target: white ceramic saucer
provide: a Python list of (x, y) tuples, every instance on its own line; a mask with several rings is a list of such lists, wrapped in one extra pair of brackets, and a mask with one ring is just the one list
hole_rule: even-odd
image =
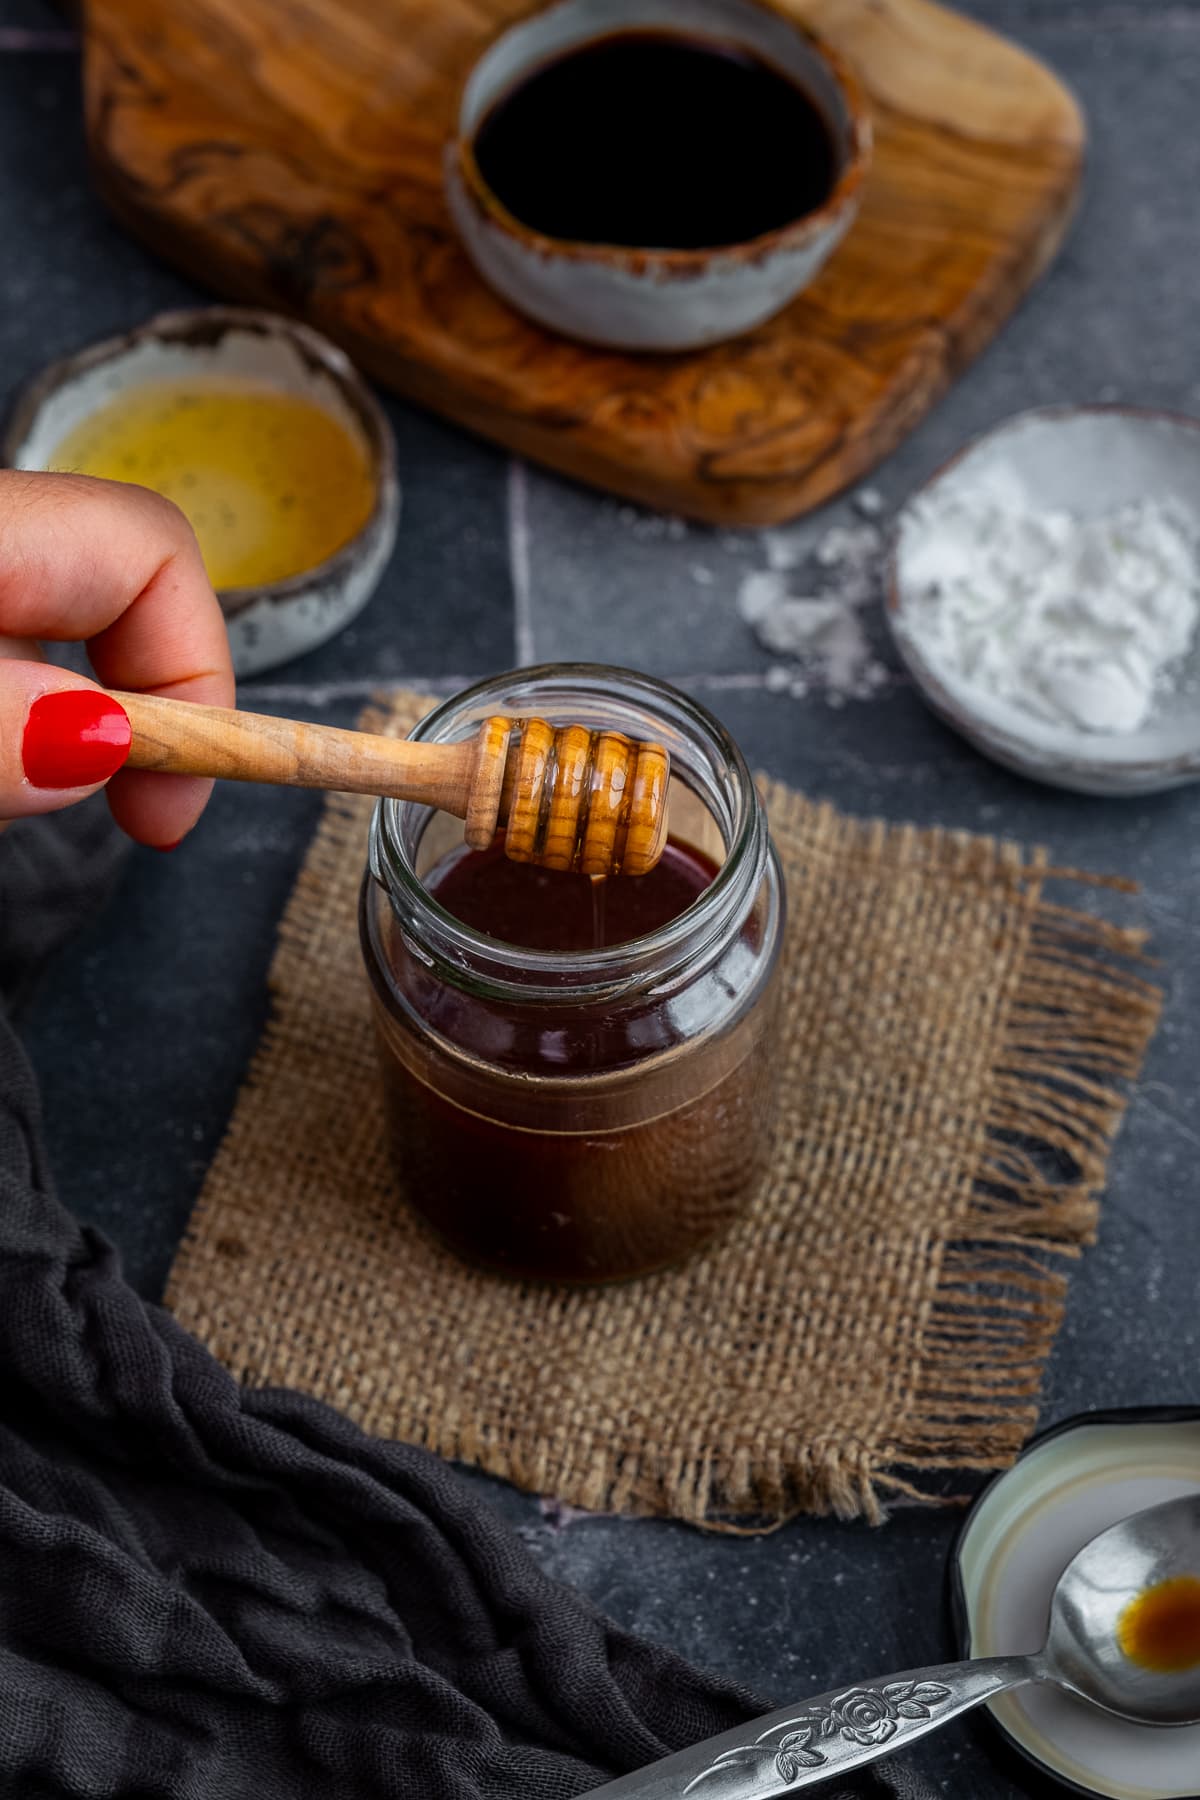
[[(1084, 1415), (1035, 1438), (1014, 1467), (986, 1488), (968, 1516), (957, 1543), (952, 1568), (952, 1596), (959, 1647), (964, 1656), (1027, 1653), (1041, 1648), (1047, 1627), (1050, 1594), (1061, 1571), (1088, 1539), (1130, 1513), (1185, 1493), (1200, 1492), (1200, 1408)], [(1164, 1729), (1126, 1723), (1048, 1686), (1025, 1688), (991, 1702), (988, 1709), (1009, 1742), (1043, 1772), (1074, 1791), (1111, 1800), (1200, 1800), (1200, 1726)]]
[(930, 709), (992, 759), (1035, 780), (1071, 790), (1107, 796), (1146, 794), (1200, 779), (1200, 639), (1194, 644), (1180, 679), (1142, 730), (1120, 735), (1103, 735), (1045, 723), (1024, 710), (980, 692), (928, 656), (907, 628), (908, 561), (923, 532), (918, 502), (936, 492), (947, 497), (970, 491), (997, 471), (1003, 471), (1047, 506), (1088, 518), (1146, 498), (1170, 500), (1193, 517), (1200, 517), (1200, 420), (1145, 409), (1100, 405), (1047, 408), (1016, 415), (966, 446), (911, 499), (897, 519), (889, 561), (886, 616), (898, 651)]

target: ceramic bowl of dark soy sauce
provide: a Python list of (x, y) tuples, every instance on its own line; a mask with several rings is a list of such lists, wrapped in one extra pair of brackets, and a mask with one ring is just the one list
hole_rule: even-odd
[(757, 0), (561, 0), (500, 34), (474, 65), (461, 93), (457, 137), (446, 152), (447, 196), (459, 232), (482, 276), (511, 304), (551, 330), (604, 347), (646, 352), (700, 348), (747, 330), (774, 315), (812, 280), (854, 220), (870, 152), (870, 120), (856, 80), (837, 55), (796, 22)]

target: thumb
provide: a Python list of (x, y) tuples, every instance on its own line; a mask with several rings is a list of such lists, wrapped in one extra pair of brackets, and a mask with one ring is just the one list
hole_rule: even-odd
[(86, 678), (43, 662), (0, 657), (0, 820), (57, 810), (87, 797), (121, 768), (130, 752), (131, 730), (128, 716), (120, 705)]

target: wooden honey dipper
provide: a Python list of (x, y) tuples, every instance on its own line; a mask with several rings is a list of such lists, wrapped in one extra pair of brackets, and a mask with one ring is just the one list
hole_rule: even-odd
[(506, 854), (515, 861), (594, 875), (647, 873), (658, 862), (666, 839), (669, 758), (664, 746), (574, 724), (555, 728), (540, 719), (486, 718), (474, 737), (448, 744), (415, 742), (147, 695), (117, 692), (113, 696), (129, 715), (133, 737), (126, 766), (162, 772), (376, 795), (428, 805), (466, 819), (465, 840), (475, 850), (489, 847), (499, 825), (504, 825)]

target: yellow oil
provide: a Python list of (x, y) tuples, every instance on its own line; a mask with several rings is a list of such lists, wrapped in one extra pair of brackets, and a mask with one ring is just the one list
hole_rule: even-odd
[(368, 519), (375, 497), (374, 477), (362, 448), (335, 418), (305, 398), (245, 383), (147, 383), (126, 391), (77, 425), (56, 447), (50, 467), (142, 484), (176, 501), (195, 529), (211, 583), (218, 589), (259, 586), (310, 570), (350, 540)]

